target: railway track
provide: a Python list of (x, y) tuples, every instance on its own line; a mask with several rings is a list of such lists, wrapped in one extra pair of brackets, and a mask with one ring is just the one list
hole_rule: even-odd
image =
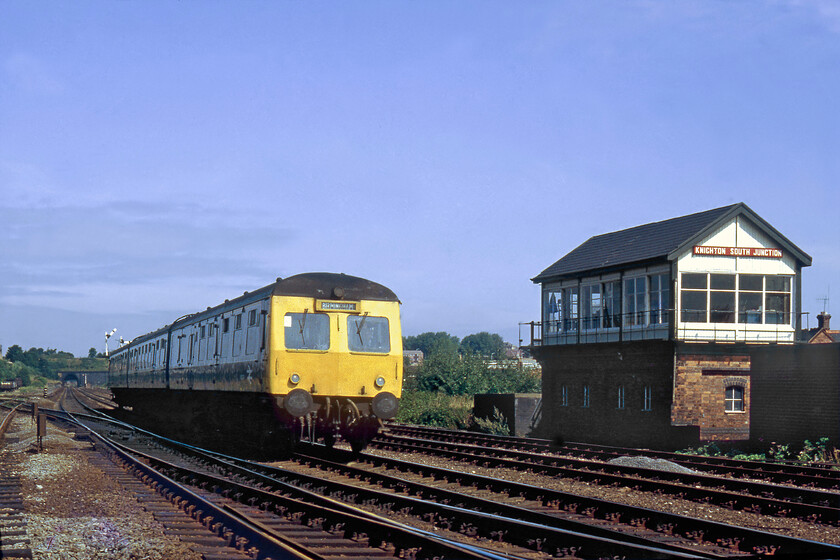
[(103, 397), (88, 389), (77, 388), (73, 389), (74, 397), (78, 398), (79, 394), (85, 399), (95, 404), (95, 408), (99, 409), (103, 408), (106, 410), (117, 408), (118, 406), (112, 399)]
[[(26, 535), (26, 525), (23, 514), (23, 503), (21, 492), (20, 478), (17, 472), (17, 466), (12, 459), (0, 450), (0, 558), (17, 559), (32, 559), (32, 553), (29, 541)], [(15, 415), (24, 406), (21, 404), (9, 409), (7, 413), (3, 414), (0, 423), (0, 439), (4, 438), (5, 433)]]
[(813, 466), (798, 464), (737, 460), (725, 457), (704, 456), (582, 443), (566, 442), (557, 445), (549, 440), (492, 435), (426, 427), (389, 424), (388, 431), (393, 434), (434, 440), (467, 443), (483, 446), (532, 451), (539, 453), (548, 453), (575, 458), (603, 461), (621, 457), (643, 454), (647, 457), (667, 460), (699, 472), (732, 478), (740, 478), (785, 485), (789, 485), (828, 490), (840, 490), (840, 465)]
[(781, 517), (791, 517), (814, 523), (836, 526), (840, 525), (840, 493), (790, 486), (783, 486), (708, 475), (679, 473), (653, 469), (614, 465), (600, 461), (570, 458), (558, 455), (450, 442), (441, 440), (423, 439), (418, 435), (411, 437), (382, 433), (371, 443), (372, 447), (394, 451), (425, 453), (488, 467), (502, 467), (554, 476), (566, 477), (594, 484), (629, 487), (635, 490), (666, 494), (701, 503), (711, 503), (722, 507)]
[[(161, 442), (135, 432), (129, 437), (132, 452), (170, 478), (190, 481), (191, 485), (214, 489), (208, 498), (238, 496), (239, 505), (228, 505), (233, 509), (241, 508), (243, 501), (250, 506), (259, 505), (263, 515), (272, 515), (271, 511), (284, 510), (292, 507), (278, 499), (309, 502), (333, 513), (299, 514), (309, 518), (316, 514), (316, 525), (329, 527), (354, 525), (369, 517), (376, 521), (378, 529), (352, 529), (353, 534), (367, 534), (368, 547), (373, 542), (378, 544), (367, 554), (406, 556), (406, 539), (417, 537), (395, 536), (389, 518), (395, 514), (411, 515), (441, 528), (480, 539), (492, 539), (544, 554), (592, 558), (611, 557), (617, 555), (636, 558), (723, 557), (682, 551), (677, 546), (661, 546), (668, 538), (651, 540), (635, 535), (626, 536), (614, 531), (603, 531), (583, 523), (553, 526), (540, 524), (538, 520), (548, 521), (548, 517), (532, 516), (528, 519), (524, 511), (517, 512), (520, 518), (503, 516), (497, 511), (470, 511), (474, 505), (465, 508), (380, 491), (364, 490), (353, 484), (325, 483), (323, 474), (313, 477), (232, 458), (206, 454), (197, 449), (168, 442), (163, 452)], [(469, 545), (460, 544), (454, 546), (467, 548), (443, 556), (460, 558), (496, 556), (499, 554), (477, 551), (468, 557)], [(387, 513), (388, 517), (374, 516), (355, 507), (362, 504)], [(408, 556), (413, 557), (430, 548), (428, 544), (420, 546), (415, 544), (408, 547)], [(244, 486), (229, 487), (231, 477)], [(245, 514), (256, 519), (256, 513)], [(282, 533), (288, 534), (288, 526)]]
[[(367, 469), (345, 464), (352, 457), (347, 454), (339, 460), (299, 454), (294, 460), (317, 470), (301, 479), (297, 474), (291, 476), (295, 484), (311, 485), (331, 494), (349, 495), (355, 503), (385, 503), (390, 510), (415, 510), (422, 516), (425, 502), (433, 501), (464, 509), (532, 523), (523, 533), (509, 532), (503, 538), (530, 549), (553, 542), (550, 531), (542, 533), (533, 527), (554, 528), (593, 534), (616, 540), (625, 540), (703, 557), (722, 558), (749, 555), (811, 555), (822, 557), (840, 555), (840, 547), (821, 544), (743, 528), (611, 502), (499, 479), (368, 454), (352, 455), (353, 460), (366, 464)], [(331, 479), (337, 475), (366, 487), (370, 485), (411, 496), (404, 501), (398, 498), (383, 496), (380, 490), (349, 491)], [(438, 521), (442, 528), (453, 526), (453, 521), (443, 518)], [(499, 538), (491, 530), (484, 538)], [(290, 476), (278, 473), (272, 476)]]
[[(605, 554), (613, 555), (630, 545), (642, 548), (623, 553), (630, 557), (655, 557), (665, 549), (671, 557), (681, 554), (699, 557), (723, 558), (750, 555), (810, 555), (814, 557), (840, 556), (840, 547), (798, 539), (593, 499), (441, 469), (368, 455), (339, 455), (342, 462), (355, 458), (379, 469), (392, 469), (448, 481), (454, 488), (441, 488), (439, 481), (432, 484), (409, 481), (319, 457), (300, 454), (297, 461), (310, 466), (314, 473), (296, 473), (230, 457), (223, 458), (226, 470), (232, 464), (265, 477), (272, 482), (257, 480), (259, 487), (280, 482), (298, 488), (317, 490), (316, 494), (337, 497), (356, 505), (372, 506), (391, 515), (397, 512), (432, 521), (437, 528), (452, 530), (490, 540), (499, 540), (538, 552), (553, 551), (552, 554), (575, 554), (584, 550), (595, 557)], [(468, 489), (476, 487), (491, 489), (492, 497), (484, 498), (466, 496)], [(339, 473), (357, 482), (326, 480), (328, 473)], [(375, 481), (381, 489), (359, 488), (359, 479), (367, 486)], [(414, 496), (395, 495), (394, 488)], [(508, 527), (500, 527), (500, 519), (508, 520)], [(517, 502), (531, 502), (528, 508)], [(289, 486), (284, 486), (280, 491), (291, 491)], [(585, 534), (588, 540), (578, 540)]]
[[(201, 522), (222, 533), (231, 532), (227, 539), (239, 548), (260, 557), (281, 558), (375, 558), (379, 557), (430, 558), (499, 558), (499, 555), (441, 539), (364, 512), (328, 498), (290, 487), (266, 489), (279, 484), (264, 477), (258, 477), (199, 450), (97, 417), (80, 418), (98, 445), (107, 443), (120, 462), (131, 463), (128, 469), (141, 471), (143, 478), (151, 478), (158, 487), (166, 486), (165, 493), (178, 492), (179, 500)], [(271, 550), (265, 539), (276, 541), (286, 548), (285, 554)]]
[[(260, 553), (279, 543), (287, 557), (336, 558), (352, 554), (363, 557), (408, 557), (502, 558), (563, 556), (579, 558), (624, 557), (641, 558), (840, 557), (840, 547), (594, 499), (517, 483), (366, 454), (355, 455), (336, 450), (329, 456), (321, 446), (313, 446), (282, 468), (206, 452), (99, 417), (81, 417), (90, 432), (89, 437), (121, 466), (112, 468), (144, 479), (158, 490), (135, 490), (153, 507), (162, 508), (159, 515), (171, 530), (181, 530), (188, 539), (217, 539), (218, 558)], [(395, 516), (429, 529), (425, 532), (394, 523)], [(501, 549), (491, 553), (476, 546), (490, 542), (506, 543)], [(430, 537), (429, 533), (447, 534), (452, 540), (431, 537), (432, 544), (418, 539)], [(421, 449), (428, 444), (415, 435)], [(530, 464), (533, 472), (546, 466)], [(489, 462), (487, 456), (469, 461)], [(436, 441), (437, 449), (449, 446)], [(443, 449), (450, 457), (456, 451)], [(267, 544), (261, 538), (275, 539)], [(174, 510), (171, 501), (181, 506)]]

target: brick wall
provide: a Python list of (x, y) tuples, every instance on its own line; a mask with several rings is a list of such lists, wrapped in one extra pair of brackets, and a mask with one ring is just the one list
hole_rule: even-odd
[[(706, 441), (732, 441), (745, 440), (749, 438), (751, 392), (750, 379), (750, 359), (748, 347), (702, 344), (677, 344), (674, 371), (675, 380), (671, 419), (674, 425), (694, 425), (700, 428), (700, 439)], [(736, 386), (744, 388), (744, 411), (726, 412), (726, 387)]]
[[(547, 346), (539, 348), (537, 357), (543, 367), (542, 416), (536, 432), (541, 437), (571, 441), (581, 441), (613, 445), (664, 448), (683, 447), (697, 442), (697, 427), (671, 426), (671, 415), (675, 346), (670, 341), (637, 341), (633, 342), (556, 346)], [(645, 387), (651, 388), (650, 410), (644, 410)], [(624, 386), (624, 408), (619, 408), (619, 386)], [(584, 385), (589, 386), (589, 406), (584, 406)], [(566, 387), (568, 405), (561, 405), (563, 386)]]
[(801, 345), (755, 349), (752, 353), (752, 381), (751, 440), (758, 448), (772, 442), (801, 444), (806, 438), (813, 441), (821, 437), (830, 437), (834, 446), (840, 445), (840, 344)]

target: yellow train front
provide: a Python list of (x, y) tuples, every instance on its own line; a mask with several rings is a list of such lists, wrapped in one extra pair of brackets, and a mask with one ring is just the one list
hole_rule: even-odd
[(401, 393), (403, 367), (399, 299), (390, 289), (371, 281), (343, 274), (309, 273), (289, 277), (201, 312), (186, 316), (156, 331), (136, 338), (112, 354), (108, 382), (118, 402), (144, 418), (155, 418), (153, 427), (179, 437), (204, 437), (208, 445), (224, 439), (255, 443), (263, 449), (285, 449), (301, 436), (333, 444), (340, 435), (359, 450), (375, 435), (381, 421), (395, 417)]
[(345, 275), (303, 275), (288, 280), (301, 280), (301, 287), (286, 285), (273, 296), (271, 306), (271, 339), (267, 373), (269, 391), (290, 417), (305, 419), (302, 428), (331, 445), (339, 434), (357, 448), (363, 446), (376, 432), (382, 420), (392, 419), (396, 414), (401, 393), (403, 360), (398, 298), (390, 290), (378, 284)]

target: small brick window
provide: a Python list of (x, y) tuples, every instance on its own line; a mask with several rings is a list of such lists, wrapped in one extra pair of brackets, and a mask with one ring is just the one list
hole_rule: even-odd
[(649, 384), (643, 387), (643, 404), (642, 411), (652, 411), (652, 388)]
[(745, 392), (744, 387), (735, 385), (726, 387), (725, 398), (725, 412), (745, 412), (744, 400)]
[(562, 385), (561, 388), (560, 402), (560, 406), (568, 406), (568, 390), (566, 385)]
[(617, 409), (625, 409), (625, 387), (619, 384), (617, 392), (618, 399), (617, 400)]
[(583, 402), (582, 406), (586, 408), (590, 407), (590, 387), (588, 384), (584, 384), (583, 387)]

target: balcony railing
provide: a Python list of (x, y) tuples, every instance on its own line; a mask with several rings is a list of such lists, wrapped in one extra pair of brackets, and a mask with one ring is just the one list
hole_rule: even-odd
[[(602, 315), (541, 322), (524, 322), (519, 324), (520, 346), (537, 346), (644, 340), (676, 340), (692, 342), (715, 342), (792, 343), (795, 339), (795, 331), (789, 323), (779, 324), (760, 324), (753, 322), (739, 322), (713, 323), (693, 322), (679, 323), (673, 328), (674, 309), (653, 312), (649, 311), (623, 314), (607, 320)], [(525, 344), (526, 340), (523, 335), (530, 337), (530, 344)]]

